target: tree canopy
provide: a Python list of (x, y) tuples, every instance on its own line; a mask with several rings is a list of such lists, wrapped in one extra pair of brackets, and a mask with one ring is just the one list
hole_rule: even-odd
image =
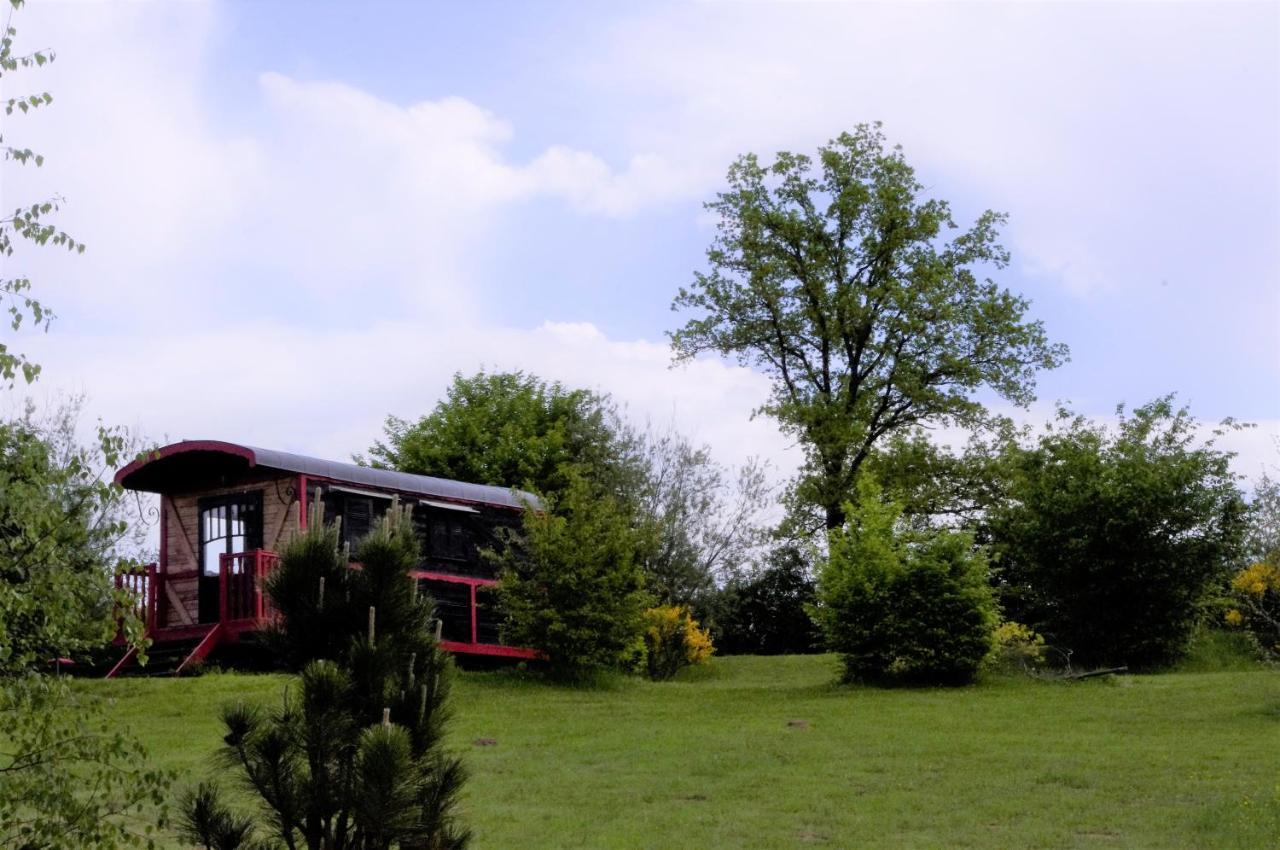
[(626, 444), (628, 436), (607, 396), (584, 389), (571, 389), (524, 372), (489, 372), (482, 370), (471, 376), (456, 373), (444, 396), (430, 413), (414, 423), (391, 415), (384, 424), (385, 439), (374, 443), (367, 456), (373, 466), (488, 485), (526, 488), (541, 494), (553, 494), (566, 488), (571, 471), (583, 474), (601, 489), (618, 490), (618, 480), (632, 474), (627, 464), (634, 454)]
[(673, 428), (638, 427), (627, 421), (608, 394), (563, 386), (524, 372), (479, 372), (470, 376), (456, 374), (443, 399), (416, 423), (388, 416), (384, 439), (370, 448), (367, 460), (377, 466), (492, 485), (522, 487), (541, 495), (554, 512), (573, 501), (562, 498), (571, 488), (610, 501), (625, 520), (635, 561), (644, 571), (648, 588), (665, 604), (698, 606), (719, 576), (733, 573), (760, 540), (759, 520), (774, 496), (761, 463), (750, 461), (734, 471), (716, 462), (707, 446), (696, 446)]
[(678, 361), (711, 351), (763, 370), (773, 381), (772, 395), (762, 409), (805, 446), (808, 460), (797, 492), (800, 501), (820, 511), (826, 528), (840, 527), (860, 467), (878, 439), (910, 425), (941, 422), (975, 424), (985, 412), (973, 394), (984, 387), (1019, 405), (1031, 401), (1036, 370), (1058, 366), (1068, 355), (1065, 346), (1048, 343), (1042, 323), (1027, 319), (1028, 301), (981, 275), (1005, 267), (1010, 257), (997, 240), (1004, 215), (986, 210), (971, 227), (947, 238), (957, 227), (947, 202), (930, 198), (898, 148), (888, 148), (878, 125), (861, 125), (819, 149), (817, 159), (783, 151), (768, 165), (751, 153), (740, 158), (728, 169), (728, 188), (705, 206), (719, 216), (718, 233), (706, 254), (710, 268), (677, 294), (673, 306), (696, 314), (670, 336)]

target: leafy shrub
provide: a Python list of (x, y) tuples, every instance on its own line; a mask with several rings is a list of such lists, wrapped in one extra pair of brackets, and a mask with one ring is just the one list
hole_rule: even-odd
[(991, 659), (994, 666), (1001, 669), (1023, 671), (1036, 668), (1045, 663), (1047, 650), (1044, 637), (1023, 624), (1012, 621), (1004, 621), (995, 631), (995, 651)]
[(1259, 562), (1238, 572), (1231, 581), (1233, 607), (1226, 612), (1225, 618), (1228, 625), (1246, 630), (1252, 637), (1260, 649), (1269, 655), (1280, 658), (1280, 567), (1268, 562)]
[(816, 604), (811, 611), (824, 632), (829, 648), (842, 654), (845, 681), (922, 684), (962, 684), (972, 680), (991, 650), (997, 614), (984, 556), (968, 534), (946, 531), (909, 533), (900, 525), (901, 506), (881, 500), (878, 488), (864, 480), (860, 484), (858, 505), (846, 504), (846, 525), (829, 533), (829, 555), (819, 574)]
[(643, 637), (645, 648), (645, 665), (649, 678), (655, 681), (670, 680), (682, 667), (704, 663), (714, 651), (709, 631), (701, 628), (686, 606), (660, 606), (648, 609), (645, 613), (645, 629)]
[(717, 650), (725, 654), (757, 654), (764, 655), (812, 653), (821, 651), (821, 638), (806, 608), (815, 602), (815, 589), (803, 552), (795, 546), (783, 546), (771, 552), (763, 570), (750, 580), (730, 582), (717, 596), (713, 610)]
[(1065, 412), (1032, 446), (1012, 446), (1007, 453), (1007, 499), (989, 511), (991, 538), (999, 559), (1003, 607), (1008, 616), (1041, 632), (1052, 646), (1069, 653), (1073, 665), (1150, 667), (1175, 661), (1184, 651), (1211, 595), (1220, 587), (1237, 555), (1248, 517), (1229, 465), (1230, 454), (1201, 441), (1195, 420), (1165, 397), (1122, 417), (1117, 429), (1107, 429)]
[(488, 551), (485, 556), (500, 566), (499, 596), (506, 618), (502, 632), (507, 643), (535, 647), (544, 653), (552, 674), (560, 678), (580, 678), (600, 670), (620, 667), (629, 648), (633, 647), (643, 630), (642, 617), (650, 599), (643, 589), (643, 575), (635, 559), (637, 541), (626, 510), (609, 496), (598, 496), (587, 481), (574, 475), (568, 488), (557, 497), (546, 497), (548, 511), (525, 510), (522, 533), (513, 536), (501, 552)]

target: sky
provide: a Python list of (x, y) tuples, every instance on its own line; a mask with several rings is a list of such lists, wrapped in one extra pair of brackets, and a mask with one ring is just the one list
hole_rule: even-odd
[(1173, 391), (1206, 424), (1231, 416), (1258, 426), (1225, 439), (1246, 476), (1280, 460), (1280, 4), (1268, 3), (760, 3), (58, 2), (34, 0), (14, 16), (19, 48), (54, 47), (58, 61), (36, 72), (5, 76), (4, 97), (39, 88), (55, 95), (51, 108), (2, 120), (5, 140), (46, 154), (43, 169), (0, 169), (0, 207), (62, 195), (61, 225), (89, 247), (82, 256), (26, 250), (5, 261), (5, 276), (28, 275), (58, 317), (47, 334), (23, 333), (16, 346), (45, 367), (32, 393), (42, 404), (66, 392), (86, 394), (90, 413), (162, 441), (209, 437), (342, 459), (369, 448), (388, 413), (415, 419), (435, 406), (454, 372), (510, 368), (611, 393), (635, 420), (674, 424), (729, 465), (758, 454), (786, 475), (801, 456), (770, 420), (750, 416), (769, 391), (764, 375), (712, 357), (673, 369), (666, 335), (687, 317), (670, 311), (672, 298), (704, 265), (715, 222), (704, 209), (740, 153), (808, 152), (860, 122), (880, 121), (933, 196), (949, 200), (962, 226), (988, 208), (1009, 213), (1004, 240), (1014, 259), (997, 281), (1032, 300), (1031, 315), (1071, 349), (1071, 362), (1042, 376), (1026, 422), (1046, 419), (1057, 400), (1100, 418)]

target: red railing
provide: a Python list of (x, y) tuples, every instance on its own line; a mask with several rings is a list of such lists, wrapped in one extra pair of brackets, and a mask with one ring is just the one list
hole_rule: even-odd
[(128, 595), (128, 601), (122, 615), (133, 614), (143, 623), (146, 634), (154, 631), (156, 624), (156, 611), (158, 595), (157, 565), (153, 563), (132, 568), (115, 574), (115, 587)]
[(420, 569), (410, 573), (416, 579), (467, 587), (467, 631), (465, 635), (443, 635), (439, 645), (447, 651), (464, 654), (493, 656), (523, 659), (534, 659), (541, 656), (537, 650), (522, 647), (509, 646), (498, 643), (481, 642), (479, 631), (479, 613), (477, 601), (477, 591), (498, 585), (496, 580), (470, 576), (463, 576)]
[(251, 620), (261, 621), (275, 619), (276, 613), (263, 588), (263, 582), (279, 561), (276, 553), (260, 549), (245, 552), (222, 555), (220, 559), (219, 589), (220, 595), (220, 621)]

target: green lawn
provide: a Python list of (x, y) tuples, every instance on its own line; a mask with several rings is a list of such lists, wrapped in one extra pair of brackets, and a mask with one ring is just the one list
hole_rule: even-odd
[[(456, 694), (455, 740), (471, 768), (465, 808), (479, 848), (543, 848), (1026, 847), (1221, 848), (1280, 847), (1280, 675), (1273, 671), (1189, 672), (1058, 683), (1004, 677), (956, 690), (883, 690), (836, 686), (834, 657), (721, 658), (682, 681), (660, 684), (630, 680), (596, 691), (555, 687), (498, 673), (463, 673)], [(225, 700), (278, 700), (286, 677), (215, 674), (193, 679), (86, 682), (83, 687), (117, 699), (113, 711), (130, 720), (159, 761), (191, 783), (208, 774), (219, 735), (215, 709)]]

